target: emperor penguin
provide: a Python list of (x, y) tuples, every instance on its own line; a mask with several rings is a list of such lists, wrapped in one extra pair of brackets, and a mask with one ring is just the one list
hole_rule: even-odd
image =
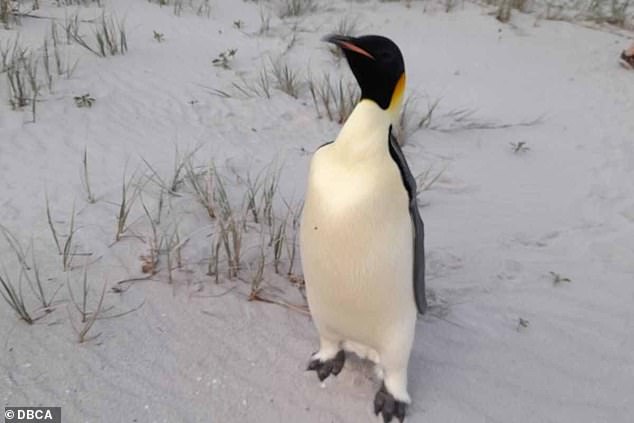
[(398, 46), (388, 38), (375, 35), (356, 37), (331, 35), (323, 39), (341, 48), (361, 89), (361, 98), (334, 141), (319, 148), (311, 159), (305, 200), (300, 229), (300, 248), (309, 308), (320, 339), (319, 350), (312, 355), (307, 370), (316, 371), (320, 380), (340, 373), (345, 361), (345, 351), (352, 351), (377, 363), (383, 382), (374, 399), (374, 412), (388, 422), (394, 417), (403, 422), (410, 399), (407, 388), (407, 369), (415, 333), (417, 312), (424, 313), (426, 308), (423, 222), (417, 208), (416, 183), (392, 131), (399, 119), (406, 82), (404, 61)]

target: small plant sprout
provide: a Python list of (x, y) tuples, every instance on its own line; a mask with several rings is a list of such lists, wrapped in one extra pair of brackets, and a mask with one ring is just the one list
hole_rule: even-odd
[(40, 275), (39, 267), (37, 263), (33, 242), (31, 242), (31, 256), (33, 279), (32, 281), (26, 270), (25, 274), (35, 296), (40, 303), (44, 311), (48, 313), (52, 312), (52, 305), (55, 297), (62, 285), (57, 288), (50, 297), (47, 296), (44, 289), (43, 282)]
[(259, 294), (262, 289), (261, 285), (264, 281), (264, 273), (266, 262), (266, 253), (263, 240), (261, 240), (258, 257), (253, 265), (256, 268), (252, 271), (251, 286), (251, 291), (249, 297), (249, 302), (257, 299)]
[(33, 242), (30, 245), (30, 250), (31, 264), (27, 264), (27, 252), (17, 238), (7, 229), (0, 225), (0, 231), (17, 260), (19, 267), (16, 279), (10, 278), (3, 265), (0, 275), (0, 294), (7, 303), (16, 313), (21, 319), (30, 324), (43, 317), (45, 315), (34, 316), (33, 312), (29, 311), (23, 291), (23, 281), (26, 281), (34, 297), (41, 305), (40, 311), (47, 313), (52, 312), (52, 303), (58, 291), (57, 289), (51, 296), (46, 294), (36, 259)]
[(234, 58), (237, 52), (237, 49), (229, 49), (225, 51), (218, 54), (218, 57), (212, 60), (212, 64), (217, 67), (221, 67), (225, 69), (230, 69), (230, 65)]
[(215, 182), (214, 199), (218, 207), (217, 222), (217, 227), (220, 231), (219, 236), (227, 258), (228, 270), (228, 277), (231, 279), (237, 276), (241, 267), (242, 242), (242, 238), (244, 226), (243, 224), (246, 214), (245, 210), (241, 210), (239, 216), (231, 206), (223, 178), (218, 173), (214, 167), (214, 178)]
[(28, 311), (22, 288), (22, 282), (25, 272), (29, 270), (26, 260), (25, 253), (21, 245), (15, 236), (1, 225), (0, 230), (12, 251), (13, 251), (20, 265), (20, 269), (16, 281), (9, 277), (4, 266), (0, 275), (0, 293), (7, 304), (13, 309), (20, 319), (31, 325), (35, 320), (29, 311)]
[(157, 30), (153, 30), (153, 36), (154, 40), (160, 43), (164, 41), (165, 39), (164, 34), (156, 31)]
[(513, 153), (519, 154), (524, 153), (530, 150), (530, 148), (525, 141), (521, 141), (517, 142), (511, 142), (510, 144), (512, 148)]
[(263, 183), (263, 187), (261, 195), (262, 213), (265, 222), (272, 231), (275, 217), (274, 214), (274, 200), (278, 190), (281, 171), (281, 167), (271, 165), (267, 171)]
[(215, 278), (215, 282), (217, 285), (220, 281), (219, 262), (222, 239), (214, 234), (210, 235), (210, 244), (211, 252), (208, 263), (208, 268), (207, 275)]
[(96, 100), (94, 99), (96, 98), (91, 97), (89, 93), (87, 93), (80, 96), (75, 96), (74, 99), (75, 103), (78, 108), (91, 108)]
[(61, 244), (56, 230), (53, 222), (50, 208), (50, 204), (48, 196), (48, 192), (45, 195), (46, 210), (47, 218), (48, 225), (50, 230), (59, 255), (63, 254), (62, 253)]
[(50, 66), (49, 45), (49, 41), (45, 37), (43, 45), (43, 64), (46, 76), (46, 81), (48, 88), (49, 93), (53, 91), (53, 77), (52, 72)]
[(552, 271), (548, 272), (550, 273), (552, 279), (553, 285), (558, 285), (563, 282), (570, 283), (572, 279), (565, 277), (561, 276), (560, 274)]
[(129, 214), (139, 193), (139, 187), (134, 173), (127, 181), (124, 173), (122, 185), (121, 200), (117, 217), (117, 224), (115, 238), (115, 242), (118, 242), (126, 231)]
[(279, 274), (280, 273), (279, 269), (282, 256), (283, 249), (287, 242), (287, 237), (286, 233), (287, 229), (287, 223), (289, 218), (290, 212), (290, 208), (289, 211), (285, 217), (278, 220), (277, 224), (271, 228), (271, 237), (269, 245), (273, 247), (273, 261), (275, 273)]
[(158, 232), (158, 225), (160, 224), (160, 220), (162, 207), (163, 191), (161, 191), (159, 201), (159, 207), (157, 213), (157, 218), (153, 218), (141, 195), (140, 196), (142, 207), (152, 230), (152, 234), (148, 241), (146, 238), (149, 245), (149, 254), (139, 256), (142, 263), (142, 273), (152, 275), (156, 274), (159, 261), (159, 255), (163, 242), (163, 238), (159, 239)]
[(82, 280), (81, 303), (76, 300), (70, 285), (70, 278), (68, 281), (68, 289), (72, 304), (79, 313), (80, 317), (80, 322), (76, 325), (70, 311), (70, 304), (68, 310), (69, 318), (72, 326), (77, 335), (78, 342), (82, 343), (96, 339), (102, 333), (98, 333), (89, 337), (88, 334), (104, 310), (103, 304), (107, 285), (105, 281), (96, 306), (93, 311), (88, 311), (88, 293), (89, 293), (87, 268), (85, 265)]
[(96, 203), (96, 199), (91, 189), (89, 175), (88, 165), (87, 150), (86, 146), (83, 153), (82, 162), (82, 173), (81, 182), (84, 189), (86, 195), (86, 199), (88, 203), (92, 204)]
[(62, 250), (62, 263), (64, 272), (71, 270), (72, 262), (76, 252), (76, 247), (73, 242), (75, 233), (76, 233), (75, 226), (75, 205), (73, 202), (73, 207), (72, 209), (67, 237)]
[(211, 219), (216, 219), (216, 208), (214, 192), (216, 170), (213, 163), (211, 161), (210, 163), (205, 171), (199, 173), (195, 170), (190, 157), (185, 168), (186, 177), (197, 201), (205, 210)]
[(245, 200), (247, 212), (251, 213), (254, 223), (258, 224), (260, 220), (260, 209), (257, 198), (259, 192), (262, 187), (260, 180), (260, 175), (258, 175), (254, 181), (251, 177), (250, 173), (247, 172), (246, 185)]
[(81, 304), (76, 301), (72, 290), (70, 284), (70, 279), (68, 279), (67, 284), (68, 291), (72, 302), (75, 306), (77, 310), (80, 314), (80, 319), (82, 323), (86, 322), (88, 318), (87, 304), (88, 294), (88, 271), (87, 266), (84, 266), (82, 276), (82, 291)]

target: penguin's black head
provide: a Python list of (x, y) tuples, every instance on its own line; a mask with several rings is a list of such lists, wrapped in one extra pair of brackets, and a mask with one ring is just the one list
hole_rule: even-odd
[(405, 73), (403, 57), (397, 45), (388, 38), (376, 35), (370, 35), (358, 37), (353, 37), (338, 35), (329, 35), (323, 39), (340, 47), (344, 53), (349, 65), (359, 84), (362, 92), (362, 99), (374, 100), (383, 110), (393, 107), (400, 107), (400, 102), (405, 86)]

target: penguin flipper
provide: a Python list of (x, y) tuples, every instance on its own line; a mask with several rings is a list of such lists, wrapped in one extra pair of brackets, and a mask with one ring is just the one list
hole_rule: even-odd
[(427, 308), (427, 304), (425, 290), (425, 263), (424, 240), (424, 224), (419, 212), (417, 202), (417, 186), (416, 181), (410, 170), (404, 155), (390, 127), (389, 140), (389, 151), (392, 158), (396, 163), (399, 169), (403, 183), (408, 194), (409, 200), (409, 210), (414, 228), (414, 273), (413, 284), (415, 300), (419, 313), (424, 314)]

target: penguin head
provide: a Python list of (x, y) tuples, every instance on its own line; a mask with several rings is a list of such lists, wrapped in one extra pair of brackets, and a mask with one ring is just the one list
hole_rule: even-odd
[(403, 57), (397, 45), (391, 40), (385, 37), (376, 35), (369, 35), (358, 37), (335, 35), (326, 36), (323, 40), (334, 44), (341, 48), (354, 75), (361, 89), (361, 98), (373, 101), (384, 110), (390, 112), (392, 120), (395, 122), (400, 114), (405, 86), (405, 71)]

